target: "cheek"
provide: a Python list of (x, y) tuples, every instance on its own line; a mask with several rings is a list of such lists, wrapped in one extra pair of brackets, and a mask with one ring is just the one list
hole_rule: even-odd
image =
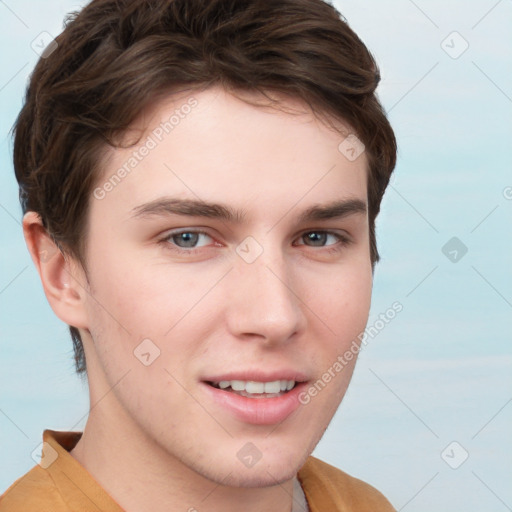
[(131, 259), (125, 258), (116, 259), (102, 258), (95, 266), (91, 266), (91, 294), (88, 301), (89, 329), (104, 365), (117, 365), (119, 370), (139, 363), (134, 357), (134, 352), (144, 340), (148, 339), (157, 346), (156, 352), (160, 351), (158, 363), (171, 362), (170, 366), (178, 367), (198, 348), (194, 340), (201, 338), (197, 334), (204, 320), (197, 322), (198, 311), (203, 311), (201, 299), (218, 280), (222, 272), (210, 272), (206, 277), (201, 273), (189, 271), (184, 267), (177, 269), (165, 264), (138, 260), (135, 254)]
[(316, 321), (315, 351), (311, 356), (318, 370), (317, 380), (308, 391), (309, 398), (323, 417), (330, 419), (335, 412), (346, 391), (352, 376), (359, 352), (360, 336), (366, 327), (371, 301), (372, 278), (371, 264), (351, 265), (350, 272), (340, 272), (336, 277), (324, 282), (329, 293), (318, 294), (316, 301), (311, 303), (311, 308), (320, 312)]
[(322, 278), (311, 303), (311, 308), (318, 316), (318, 321), (323, 324), (331, 339), (335, 339), (334, 343), (328, 343), (334, 351), (344, 350), (345, 345), (350, 344), (365, 328), (368, 318), (371, 301), (372, 279), (371, 266), (365, 263), (358, 265), (353, 265), (345, 271), (341, 269)]
[(367, 321), (371, 302), (372, 282), (372, 275), (370, 266), (363, 265), (351, 273), (347, 275), (342, 287), (341, 294), (341, 308), (343, 312), (343, 316), (346, 320), (350, 319), (350, 324), (357, 325), (360, 329), (364, 329)]
[[(169, 307), (169, 302), (176, 302), (175, 292), (164, 271), (159, 271), (146, 262), (140, 262), (133, 250), (115, 251), (115, 254), (123, 253), (123, 257), (114, 256), (113, 248), (106, 245), (101, 258), (96, 257), (91, 266), (91, 281), (92, 309), (96, 310), (100, 305), (100, 316), (103, 322), (111, 323), (114, 327), (119, 327), (135, 336), (146, 335), (145, 330), (152, 326), (157, 329), (158, 319), (163, 317), (162, 313), (167, 313), (168, 323), (173, 319)], [(183, 290), (176, 282), (176, 288)]]
[(132, 364), (134, 347), (144, 339), (153, 337), (155, 331), (150, 332), (151, 327), (155, 327), (155, 316), (151, 314), (153, 305), (149, 298), (155, 292), (151, 288), (151, 283), (147, 281), (143, 267), (135, 269), (134, 261), (127, 257), (119, 257), (120, 251), (114, 251), (112, 246), (107, 243), (102, 245), (101, 254), (92, 254), (90, 260), (90, 294), (87, 302), (89, 325), (89, 330), (96, 345), (96, 349), (104, 364), (119, 364), (119, 368)]

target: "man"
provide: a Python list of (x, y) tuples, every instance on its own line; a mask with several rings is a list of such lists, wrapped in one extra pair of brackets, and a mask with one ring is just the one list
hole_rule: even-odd
[[(373, 224), (397, 157), (394, 134), (374, 93), (379, 80), (377, 65), (365, 47), (332, 6), (320, 0), (94, 0), (71, 22), (36, 66), (15, 131), (14, 160), (24, 214), (24, 234), (48, 300), (56, 315), (71, 328), (78, 373), (87, 372), (91, 407), (84, 433), (44, 431), (42, 461), (3, 494), (0, 510), (193, 511), (385, 511), (394, 509), (376, 489), (310, 456), (338, 407), (349, 383), (369, 312), (374, 264), (379, 261)], [(353, 358), (339, 358), (352, 349)]]

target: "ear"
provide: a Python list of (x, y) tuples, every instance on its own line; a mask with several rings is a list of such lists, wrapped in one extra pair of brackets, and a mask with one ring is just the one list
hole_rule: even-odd
[(86, 299), (87, 295), (85, 274), (81, 266), (69, 256), (65, 256), (50, 236), (44, 227), (40, 217), (36, 212), (30, 211), (25, 214), (23, 220), (23, 231), (27, 246), (40, 277), (47, 300), (55, 313), (62, 321), (71, 326), (87, 329)]

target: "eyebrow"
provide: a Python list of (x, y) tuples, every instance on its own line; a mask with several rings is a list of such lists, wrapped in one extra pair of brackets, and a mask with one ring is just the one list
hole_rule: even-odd
[[(138, 206), (132, 209), (132, 218), (138, 218), (152, 216), (158, 216), (177, 215), (215, 219), (237, 224), (243, 223), (247, 211), (233, 208), (227, 205), (196, 200), (163, 197)], [(299, 223), (332, 219), (339, 219), (356, 214), (366, 214), (367, 206), (365, 202), (359, 199), (342, 199), (323, 204), (316, 204), (303, 211), (299, 217)]]

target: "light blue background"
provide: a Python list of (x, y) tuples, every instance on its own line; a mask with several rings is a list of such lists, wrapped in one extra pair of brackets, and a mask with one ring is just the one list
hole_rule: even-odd
[[(512, 1), (395, 0), (386, 2), (353, 0), (333, 2), (375, 55), (383, 74), (380, 95), (399, 140), (399, 162), (384, 201), (377, 226), (382, 261), (377, 265), (370, 325), (398, 299), (405, 308), (367, 346), (360, 357), (351, 386), (335, 418), (314, 454), (377, 487), (402, 511), (512, 511), (512, 438), (512, 358), (510, 329), (512, 314), (512, 202), (505, 193), (512, 184), (512, 70)], [(38, 58), (30, 44), (44, 30), (55, 36), (62, 30), (62, 19), (78, 2), (0, 1), (1, 76), (0, 81), (0, 195), (1, 249), (0, 302), (1, 328), (0, 391), (0, 492), (35, 464), (30, 453), (39, 445), (43, 428), (83, 429), (88, 408), (86, 386), (74, 374), (71, 343), (66, 326), (56, 319), (46, 301), (22, 238), (21, 217), (11, 159), (12, 145), (8, 132), (21, 106), (26, 81)], [(440, 454), (454, 440), (470, 455), (458, 469), (451, 469)], [(455, 235), (468, 247), (467, 255), (453, 264), (440, 250)], [(463, 41), (452, 35), (442, 43), (455, 30), (469, 43), (469, 48), (455, 60), (444, 51), (459, 52)], [(455, 449), (450, 460), (456, 462), (462, 452)]]

